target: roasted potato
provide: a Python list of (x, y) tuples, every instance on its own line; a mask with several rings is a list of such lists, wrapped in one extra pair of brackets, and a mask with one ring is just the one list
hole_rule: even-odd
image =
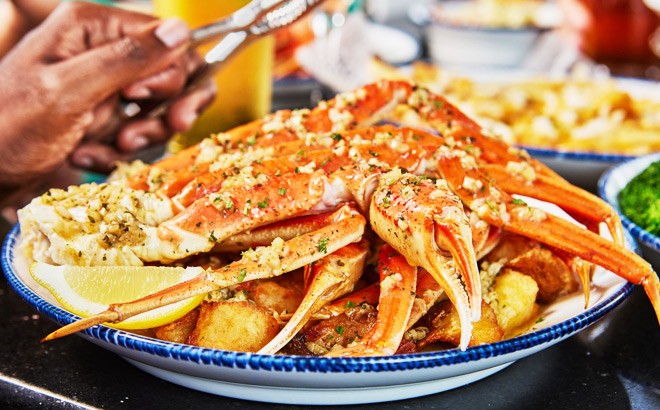
[(553, 302), (560, 297), (574, 292), (579, 289), (579, 283), (574, 274), (564, 262), (564, 261), (548, 249), (534, 248), (515, 258), (506, 263), (505, 267), (530, 276), (536, 281), (539, 289), (536, 301), (543, 304), (548, 304)]
[[(430, 314), (433, 318), (429, 326), (429, 333), (418, 343), (418, 350), (429, 344), (440, 341), (444, 342), (448, 342), (456, 346), (460, 344), (461, 328), (458, 313), (452, 303), (447, 299), (435, 305)], [(482, 318), (477, 322), (473, 323), (472, 337), (468, 346), (473, 346), (490, 343), (502, 340), (504, 332), (498, 324), (498, 320), (494, 311), (487, 303), (482, 302)]]
[(271, 315), (267, 309), (248, 301), (238, 301), (236, 302), (206, 302), (202, 303), (196, 326), (188, 339), (188, 343), (196, 346), (228, 350), (248, 352), (256, 352), (268, 343), (280, 331), (280, 326), (277, 320)]
[(496, 314), (499, 324), (504, 331), (504, 334), (508, 336), (529, 322), (538, 313), (538, 306), (535, 301), (538, 293), (538, 286), (535, 280), (529, 276), (511, 269), (504, 269), (497, 277), (493, 286), (493, 291), (495, 295), (495, 301), (491, 304)]
[(156, 331), (156, 337), (162, 340), (178, 343), (185, 343), (195, 327), (199, 316), (199, 308), (197, 308), (182, 317), (166, 325), (159, 327)]

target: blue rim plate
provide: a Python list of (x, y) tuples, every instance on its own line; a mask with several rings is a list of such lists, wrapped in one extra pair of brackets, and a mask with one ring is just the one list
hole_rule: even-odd
[(579, 161), (589, 161), (609, 163), (616, 163), (626, 161), (637, 157), (634, 156), (619, 154), (600, 153), (584, 151), (564, 151), (555, 149), (531, 147), (523, 145), (519, 145), (519, 147), (524, 149), (531, 155), (536, 158), (539, 157), (553, 157), (570, 160)]
[(660, 153), (656, 153), (632, 159), (609, 168), (602, 176), (599, 180), (598, 189), (600, 197), (609, 203), (619, 214), (624, 226), (640, 244), (643, 255), (657, 268), (660, 267), (660, 237), (656, 236), (652, 234), (633, 222), (620, 211), (618, 200), (618, 194), (632, 179), (644, 170), (652, 163), (660, 161)]
[[(582, 295), (572, 295), (548, 307), (542, 313), (545, 320), (537, 325), (538, 330), (510, 339), (461, 351), (457, 349), (387, 357), (333, 358), (277, 355), (264, 355), (216, 350), (166, 342), (103, 326), (96, 326), (78, 334), (83, 338), (119, 355), (142, 370), (168, 381), (200, 391), (242, 399), (291, 404), (354, 404), (389, 401), (422, 396), (455, 388), (484, 378), (500, 370), (515, 361), (544, 349), (576, 333), (597, 321), (621, 303), (631, 291), (632, 285), (600, 268), (594, 277), (592, 288), (592, 306), (585, 311)], [(61, 326), (79, 318), (58, 306), (49, 294), (32, 281), (27, 271), (28, 263), (18, 249), (21, 228), (17, 225), (11, 231), (4, 242), (1, 259), (3, 269), (10, 284), (19, 295), (39, 311)], [(633, 242), (629, 239), (629, 248), (635, 249)]]

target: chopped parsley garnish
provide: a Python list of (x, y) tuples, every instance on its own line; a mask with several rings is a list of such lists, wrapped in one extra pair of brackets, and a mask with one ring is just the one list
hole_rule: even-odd
[(356, 306), (356, 304), (355, 303), (351, 301), (347, 301), (345, 305), (345, 308), (352, 308)]
[(211, 231), (209, 235), (209, 239), (208, 237), (209, 242), (214, 243), (218, 240), (217, 239), (214, 234), (214, 231)]
[(238, 277), (238, 281), (241, 282), (245, 279), (247, 272), (248, 271), (244, 268), (240, 270)]
[(286, 193), (286, 189), (284, 188), (279, 188), (279, 192), (278, 190), (279, 195), (284, 195)]
[(343, 139), (343, 138), (340, 134), (336, 133), (335, 133), (333, 134), (332, 135), (332, 139), (336, 141), (339, 141)]
[(263, 202), (258, 202), (258, 206), (260, 209), (264, 209), (268, 207), (268, 201), (271, 199), (267, 197), (266, 197)]
[(327, 238), (322, 238), (316, 246), (319, 252), (323, 252), (326, 253), (328, 252), (327, 247), (328, 241), (329, 243), (329, 238), (325, 237)]
[(520, 205), (527, 205), (527, 203), (523, 200), (518, 198), (514, 198), (513, 200), (513, 204)]
[(342, 326), (337, 326), (335, 330), (336, 333), (340, 334), (340, 335), (344, 333), (344, 327)]
[(233, 200), (230, 198), (229, 198), (226, 203), (225, 208), (228, 209), (232, 209), (234, 205)]
[(487, 199), (485, 202), (489, 208), (495, 212), (495, 213), (499, 213), (499, 211), (496, 206), (496, 205), (491, 202), (491, 201)]

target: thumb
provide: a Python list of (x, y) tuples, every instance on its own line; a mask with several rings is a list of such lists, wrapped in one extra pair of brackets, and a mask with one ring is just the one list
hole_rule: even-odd
[(102, 101), (126, 85), (160, 71), (172, 63), (186, 51), (185, 45), (190, 37), (190, 31), (187, 25), (181, 20), (173, 18), (146, 24), (142, 30), (127, 34), (121, 38), (57, 63), (58, 74), (66, 90), (75, 90), (69, 94), (72, 103), (85, 104)]

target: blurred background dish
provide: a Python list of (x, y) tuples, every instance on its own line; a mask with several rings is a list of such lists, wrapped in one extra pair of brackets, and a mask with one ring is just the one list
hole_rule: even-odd
[(447, 1), (428, 4), (415, 4), (408, 9), (411, 20), (423, 28), (430, 58), (446, 66), (487, 66), (506, 67), (521, 66), (525, 61), (543, 33), (558, 26), (561, 22), (561, 13), (556, 4), (532, 0), (524, 1), (477, 0), (473, 1)]
[(634, 178), (645, 170), (652, 164), (660, 161), (660, 153), (640, 157), (620, 164), (613, 167), (603, 174), (599, 182), (599, 195), (617, 210), (621, 217), (623, 225), (628, 229), (640, 245), (643, 255), (656, 269), (660, 269), (660, 238), (644, 229), (630, 220), (622, 211), (619, 199), (619, 194)]
[(557, 0), (563, 6), (566, 23), (563, 28), (565, 34), (571, 32), (571, 39), (579, 49), (595, 63), (607, 66), (611, 73), (618, 76), (632, 76), (658, 79), (657, 58), (649, 46), (649, 42), (660, 21), (658, 17), (647, 5), (644, 0)]

